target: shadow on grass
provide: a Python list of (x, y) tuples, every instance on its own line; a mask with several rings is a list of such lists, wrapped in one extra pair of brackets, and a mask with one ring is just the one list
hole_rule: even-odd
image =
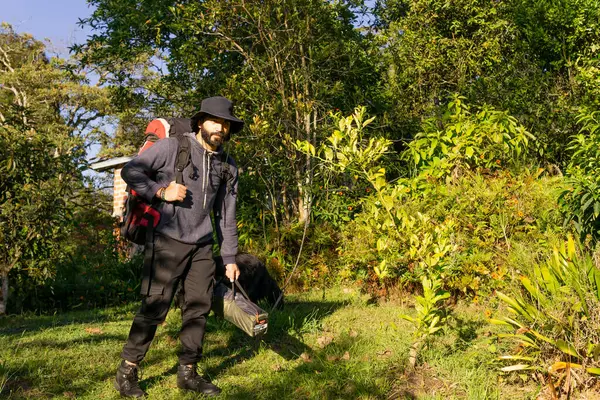
[[(287, 360), (297, 359), (301, 354), (306, 352), (310, 349), (300, 338), (303, 334), (317, 331), (321, 325), (321, 321), (326, 317), (347, 304), (343, 302), (288, 302), (283, 310), (276, 310), (269, 315), (269, 331), (263, 339), (247, 337), (242, 331), (235, 329), (226, 345), (212, 350), (209, 356), (226, 357), (217, 367), (207, 369), (207, 373), (213, 376), (218, 375), (223, 371), (236, 364), (253, 357), (260, 346), (273, 351)], [(241, 347), (242, 351), (230, 356), (233, 350)]]
[(127, 336), (126, 334), (117, 335), (111, 334), (96, 334), (85, 337), (66, 340), (60, 340), (40, 339), (27, 342), (26, 346), (31, 347), (37, 347), (44, 350), (51, 348), (57, 350), (67, 350), (71, 349), (75, 346), (88, 345), (92, 346), (100, 342), (111, 341), (121, 344), (125, 343)]
[[(298, 360), (299, 366), (284, 368), (278, 365), (264, 365), (265, 376), (274, 375), (274, 379), (262, 382), (259, 387), (251, 388), (241, 385), (237, 385), (227, 390), (222, 397), (233, 399), (251, 399), (316, 398), (321, 399), (358, 398), (362, 396), (369, 396), (377, 398), (385, 398), (386, 389), (379, 387), (372, 381), (368, 381), (367, 377), (347, 365), (358, 360), (349, 361), (344, 359), (344, 354), (348, 354), (354, 345), (356, 339), (345, 334), (321, 349), (314, 351), (302, 339), (303, 335), (321, 332), (323, 319), (349, 303), (345, 302), (322, 302), (288, 302), (283, 311), (276, 311), (270, 315), (269, 332), (262, 342), (247, 337), (239, 331), (234, 332), (226, 346), (212, 350), (208, 357), (225, 357), (222, 362), (206, 371), (209, 376), (217, 376), (237, 364), (254, 357), (259, 348), (271, 350), (287, 361)], [(245, 345), (243, 350), (231, 356), (231, 349)]]
[(478, 335), (478, 330), (487, 324), (486, 321), (479, 319), (462, 318), (457, 315), (453, 315), (451, 321), (450, 328), (456, 335), (456, 340), (453, 346), (448, 348), (448, 352), (454, 352), (458, 350), (463, 350), (470, 346), (473, 341), (477, 339)]
[(101, 309), (81, 311), (72, 311), (62, 314), (39, 316), (6, 316), (0, 318), (0, 336), (21, 335), (24, 333), (34, 333), (45, 329), (87, 323), (99, 323), (119, 321), (127, 319), (132, 319), (131, 314), (135, 309), (133, 304), (139, 307), (139, 303), (131, 303), (127, 306), (123, 306), (117, 309)]
[[(282, 367), (275, 365), (264, 365), (265, 371), (255, 371), (274, 378), (261, 383), (259, 388), (252, 388), (242, 384), (229, 387), (222, 397), (234, 399), (329, 398), (357, 398), (361, 396), (384, 398), (386, 389), (377, 386), (367, 373), (362, 377), (359, 370), (345, 366), (358, 361), (343, 359), (344, 352), (351, 352), (355, 339), (345, 335), (321, 349), (314, 351), (302, 340), (304, 335), (317, 333), (321, 330), (323, 319), (349, 303), (343, 302), (298, 301), (286, 303), (285, 309), (273, 312), (270, 316), (268, 335), (260, 340), (250, 338), (230, 324), (220, 321), (209, 323), (207, 337), (210, 341), (212, 334), (225, 331), (228, 335), (225, 341), (213, 340), (217, 345), (206, 352), (207, 359), (219, 360), (218, 364), (206, 368), (205, 373), (210, 377), (219, 377), (238, 364), (255, 357), (260, 349), (270, 349), (287, 361), (300, 360)], [(53, 366), (45, 364), (44, 358), (0, 364), (0, 373), (9, 376), (0, 397), (10, 394), (11, 398), (37, 398), (64, 397), (67, 392), (79, 397), (88, 396), (98, 389), (98, 382), (112, 382), (118, 363), (116, 358), (114, 365), (101, 364), (81, 370), (74, 368), (48, 374), (39, 370), (52, 370)], [(31, 331), (86, 322), (98, 322), (131, 319), (130, 311), (124, 315), (82, 314), (82, 318), (44, 318), (40, 321), (29, 319), (25, 330)], [(62, 351), (74, 345), (86, 345), (93, 346), (96, 341), (117, 341), (115, 355), (126, 339), (127, 331), (121, 335), (95, 335), (69, 340), (38, 340), (31, 343), (42, 351), (49, 348)], [(141, 386), (146, 390), (161, 384), (165, 377), (175, 374), (177, 367), (175, 351), (168, 349), (157, 352), (151, 349), (147, 361), (153, 364), (173, 358), (173, 365), (158, 375), (142, 377)], [(179, 327), (176, 323), (162, 327), (162, 333), (177, 338)], [(5, 324), (0, 334), (18, 334), (23, 331), (22, 326), (10, 328)]]
[[(350, 353), (355, 343), (355, 339), (347, 336), (337, 338), (335, 342), (314, 351), (309, 349), (304, 356), (291, 366), (274, 369), (266, 364), (265, 369), (269, 370), (270, 374), (265, 374), (266, 379), (254, 388), (250, 388), (246, 385), (235, 385), (227, 390), (223, 397), (230, 399), (266, 399), (271, 400), (288, 399), (330, 399), (385, 398), (388, 388), (378, 385), (372, 375), (361, 373), (362, 368), (357, 368), (356, 363), (361, 361), (349, 358), (345, 359), (344, 355)], [(382, 370), (382, 375), (386, 372)]]
[[(44, 359), (37, 359), (24, 362), (20, 362), (18, 367), (12, 366), (0, 368), (1, 376), (5, 374), (7, 378), (2, 387), (0, 393), (0, 398), (20, 399), (23, 398), (42, 398), (73, 397), (86, 394), (94, 385), (88, 382), (102, 382), (110, 378), (114, 377), (118, 364), (115, 363), (114, 368), (100, 367), (94, 367), (93, 364), (88, 368), (75, 374), (62, 373), (60, 374), (52, 374), (54, 379), (50, 382), (46, 381), (42, 382), (40, 378), (40, 371), (45, 375), (50, 375), (51, 367), (44, 365)], [(81, 375), (85, 375), (85, 380), (80, 379)]]

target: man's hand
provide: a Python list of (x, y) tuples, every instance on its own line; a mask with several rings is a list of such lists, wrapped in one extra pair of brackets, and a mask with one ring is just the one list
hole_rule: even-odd
[(187, 187), (183, 185), (175, 183), (177, 182), (173, 180), (165, 190), (164, 197), (165, 201), (170, 202), (178, 201), (182, 201), (186, 198)]
[(239, 268), (238, 268), (237, 264), (227, 264), (226, 266), (226, 270), (225, 275), (229, 278), (230, 282), (233, 282), (239, 278), (240, 274)]

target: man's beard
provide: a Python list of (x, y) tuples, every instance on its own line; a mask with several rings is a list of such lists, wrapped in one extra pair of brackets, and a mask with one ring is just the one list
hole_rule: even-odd
[(204, 141), (212, 147), (217, 148), (219, 147), (225, 142), (226, 138), (225, 134), (222, 131), (209, 133), (205, 130), (201, 128), (200, 127), (201, 135)]

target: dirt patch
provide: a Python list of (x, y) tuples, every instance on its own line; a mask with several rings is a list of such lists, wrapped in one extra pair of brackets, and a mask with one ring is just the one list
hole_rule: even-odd
[(14, 394), (18, 392), (21, 393), (26, 393), (32, 391), (32, 386), (30, 382), (24, 379), (15, 378), (14, 380), (9, 378), (4, 384), (0, 389), (0, 397), (6, 395)]
[(546, 387), (541, 390), (541, 391), (536, 398), (536, 400), (553, 400), (557, 399), (586, 400), (600, 400), (600, 392), (596, 389), (586, 389), (582, 391), (576, 391), (568, 396), (564, 393), (558, 393), (557, 396), (559, 397), (554, 397), (549, 389)]
[(443, 379), (437, 375), (434, 369), (426, 363), (417, 367), (412, 372), (398, 375), (391, 391), (387, 398), (390, 400), (395, 399), (418, 399), (427, 396), (439, 396), (443, 397), (450, 396), (461, 398), (466, 398), (466, 392), (460, 388), (456, 384)]

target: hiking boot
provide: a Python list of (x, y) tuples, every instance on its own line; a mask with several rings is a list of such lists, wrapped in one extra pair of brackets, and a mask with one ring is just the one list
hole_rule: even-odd
[(130, 365), (123, 359), (117, 371), (116, 378), (114, 382), (114, 388), (124, 397), (133, 397), (137, 398), (145, 396), (147, 394), (139, 387), (138, 378), (138, 373), (139, 367), (136, 365)]
[(217, 396), (221, 391), (217, 386), (209, 382), (197, 374), (195, 365), (190, 366), (184, 365), (179, 365), (177, 373), (177, 386), (181, 389), (189, 390), (201, 393), (210, 396)]

